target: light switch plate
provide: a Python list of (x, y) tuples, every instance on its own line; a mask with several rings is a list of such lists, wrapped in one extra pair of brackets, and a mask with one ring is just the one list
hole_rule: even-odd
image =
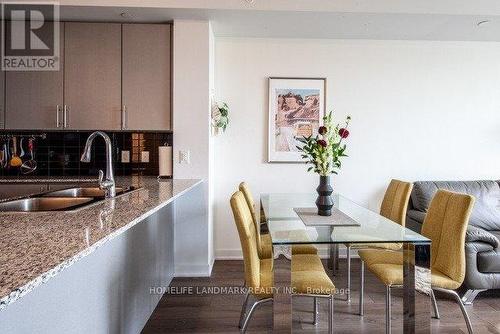
[(121, 153), (121, 162), (124, 163), (130, 163), (130, 151), (126, 150), (122, 150)]
[(141, 162), (144, 163), (149, 163), (149, 151), (142, 151), (141, 154)]
[(190, 151), (188, 150), (182, 150), (180, 151), (179, 152), (179, 162), (182, 164), (190, 164)]

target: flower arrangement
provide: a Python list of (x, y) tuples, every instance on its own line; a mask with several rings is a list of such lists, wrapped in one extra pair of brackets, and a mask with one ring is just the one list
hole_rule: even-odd
[(351, 118), (350, 116), (347, 116), (343, 128), (338, 124), (334, 125), (332, 117), (332, 111), (323, 117), (323, 126), (319, 127), (318, 134), (314, 137), (310, 136), (297, 139), (304, 145), (296, 147), (303, 153), (301, 157), (306, 160), (306, 164), (312, 165), (308, 169), (308, 171), (313, 171), (321, 176), (327, 176), (331, 174), (337, 174), (342, 165), (340, 160), (344, 157), (348, 157), (345, 153), (346, 149), (346, 145), (343, 141), (350, 135), (348, 128)]

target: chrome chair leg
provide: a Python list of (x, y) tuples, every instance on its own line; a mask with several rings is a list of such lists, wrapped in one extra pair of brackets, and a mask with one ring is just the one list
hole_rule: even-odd
[(392, 314), (391, 309), (391, 288), (390, 286), (386, 286), (386, 334), (390, 334), (392, 325), (391, 318)]
[(349, 244), (346, 245), (347, 269), (347, 288), (346, 295), (347, 303), (350, 303), (351, 301), (351, 245)]
[(319, 310), (318, 303), (319, 302), (317, 297), (313, 297), (314, 307), (313, 313), (314, 311), (314, 317), (313, 324), (315, 327), (318, 323)]
[(244, 322), (241, 328), (241, 333), (245, 333), (249, 322), (256, 308), (260, 306), (260, 305), (273, 300), (272, 298), (267, 298), (265, 299), (259, 300), (253, 303), (250, 310), (245, 318)]
[(331, 295), (329, 298), (329, 308), (328, 327), (329, 333), (333, 333), (333, 328), (334, 328), (333, 324), (334, 310), (334, 299), (335, 301), (334, 295)]
[(359, 315), (362, 316), (364, 315), (364, 279), (365, 269), (364, 262), (365, 261), (361, 260), (360, 276), (360, 280), (359, 299)]
[(434, 313), (434, 318), (436, 319), (440, 319), (440, 316), (437, 303), (434, 292), (435, 291), (431, 290), (431, 296), (432, 302)]
[(245, 319), (247, 309), (248, 301), (250, 297), (250, 295), (247, 291), (246, 296), (244, 302), (242, 306), (240, 317), (239, 326), (240, 330), (242, 328), (244, 319)]
[(435, 290), (446, 293), (452, 296), (456, 301), (458, 303), (464, 318), (468, 331), (469, 334), (473, 334), (473, 329), (469, 317), (462, 300), (458, 294), (453, 290), (444, 289), (438, 288), (432, 288)]

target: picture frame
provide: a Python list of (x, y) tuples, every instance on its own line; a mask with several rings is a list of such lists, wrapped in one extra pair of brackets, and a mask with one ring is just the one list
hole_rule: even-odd
[(268, 80), (269, 115), (268, 134), (268, 162), (281, 162), (296, 163), (303, 162), (300, 151), (295, 147), (302, 145), (296, 138), (309, 135), (316, 136), (318, 132), (318, 128), (322, 125), (326, 106), (326, 78), (275, 77), (270, 77)]

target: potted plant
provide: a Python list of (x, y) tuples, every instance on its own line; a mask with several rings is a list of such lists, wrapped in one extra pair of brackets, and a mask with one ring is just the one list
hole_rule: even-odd
[(316, 203), (318, 210), (318, 215), (325, 216), (330, 216), (332, 211), (333, 201), (331, 195), (333, 191), (330, 181), (330, 174), (337, 174), (341, 167), (341, 159), (347, 157), (346, 153), (346, 145), (344, 141), (349, 135), (348, 127), (351, 117), (348, 115), (342, 128), (339, 124), (333, 124), (332, 113), (331, 112), (323, 117), (323, 126), (319, 126), (318, 133), (315, 137), (310, 136), (297, 139), (304, 145), (296, 147), (302, 152), (301, 157), (306, 160), (306, 164), (311, 165), (308, 170), (320, 175), (320, 182), (317, 188), (318, 196)]
[(215, 131), (218, 135), (220, 129), (224, 133), (229, 123), (229, 109), (228, 105), (223, 102), (220, 106), (219, 104), (214, 102), (212, 106), (212, 125), (215, 130)]

